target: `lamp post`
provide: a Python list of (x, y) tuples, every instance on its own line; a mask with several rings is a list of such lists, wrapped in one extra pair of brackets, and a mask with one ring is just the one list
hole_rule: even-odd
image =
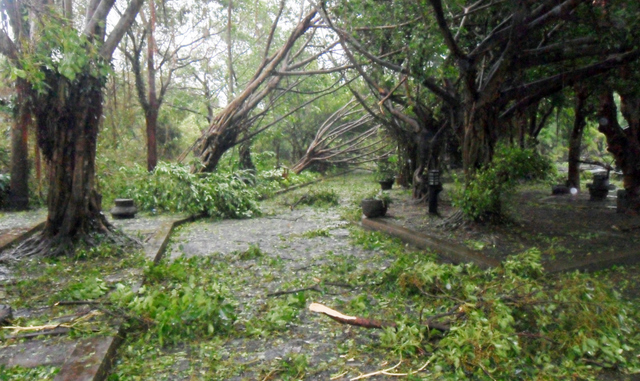
[(429, 188), (429, 214), (437, 215), (438, 194), (443, 188), (440, 179), (440, 170), (429, 170), (428, 173), (427, 181)]

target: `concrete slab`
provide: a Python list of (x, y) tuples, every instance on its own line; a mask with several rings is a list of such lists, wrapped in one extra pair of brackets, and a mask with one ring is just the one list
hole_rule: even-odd
[(4, 230), (0, 235), (0, 252), (7, 248), (11, 246), (19, 243), (23, 241), (44, 227), (45, 221), (39, 221), (37, 223), (22, 227), (17, 227), (9, 229)]
[(28, 341), (7, 346), (0, 349), (0, 364), (10, 367), (15, 366), (20, 366), (29, 368), (39, 366), (61, 366), (74, 350), (76, 346), (76, 341), (64, 340), (56, 340), (47, 342), (39, 341)]
[(121, 339), (115, 336), (113, 337), (95, 337), (87, 339), (77, 343), (72, 353), (68, 356), (61, 369), (54, 379), (54, 381), (98, 381), (103, 380), (106, 376), (110, 367)]

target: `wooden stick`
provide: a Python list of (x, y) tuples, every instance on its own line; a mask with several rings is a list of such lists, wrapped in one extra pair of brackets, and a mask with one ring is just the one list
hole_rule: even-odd
[(350, 381), (354, 381), (362, 379), (371, 377), (376, 375), (383, 374), (397, 368), (397, 367), (401, 365), (402, 361), (402, 359), (399, 363), (394, 366), (386, 369), (366, 374), (353, 378), (350, 379)]
[[(340, 323), (367, 328), (373, 328), (380, 329), (388, 327), (396, 327), (395, 322), (388, 322), (345, 315), (324, 305), (317, 303), (312, 303), (308, 306), (310, 311), (324, 314), (336, 321)], [(451, 328), (447, 325), (431, 321), (428, 321), (422, 324), (426, 326), (430, 329), (436, 329), (445, 332)]]

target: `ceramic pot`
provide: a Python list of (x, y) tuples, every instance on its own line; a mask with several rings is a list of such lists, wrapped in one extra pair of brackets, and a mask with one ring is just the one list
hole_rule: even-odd
[(133, 199), (115, 199), (115, 206), (110, 211), (114, 219), (121, 219), (134, 218), (137, 212), (137, 208), (134, 204)]
[(379, 181), (380, 186), (381, 184), (381, 189), (384, 190), (391, 190), (394, 182), (394, 179), (390, 179), (392, 180), (385, 180)]
[(364, 199), (361, 203), (363, 214), (368, 218), (383, 217), (386, 213), (387, 207), (382, 200), (372, 199)]

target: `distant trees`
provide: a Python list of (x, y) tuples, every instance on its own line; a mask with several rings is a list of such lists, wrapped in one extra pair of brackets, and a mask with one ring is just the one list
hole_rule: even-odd
[[(168, 90), (174, 79), (174, 75), (176, 71), (186, 67), (203, 58), (198, 56), (198, 46), (211, 32), (206, 28), (195, 28), (202, 20), (176, 16), (185, 14), (185, 8), (189, 5), (182, 3), (162, 2), (160, 12), (156, 12), (156, 4), (154, 0), (148, 0), (148, 15), (145, 11), (140, 13), (143, 25), (136, 25), (128, 31), (128, 39), (122, 50), (126, 58), (130, 62), (134, 77), (137, 97), (145, 115), (147, 151), (147, 170), (152, 171), (158, 163), (157, 140), (159, 114)], [(158, 24), (160, 28), (156, 32)]]

